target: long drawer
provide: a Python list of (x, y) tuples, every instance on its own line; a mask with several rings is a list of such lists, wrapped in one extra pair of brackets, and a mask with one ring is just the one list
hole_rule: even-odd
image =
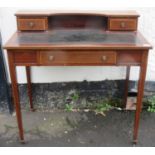
[(40, 54), (40, 64), (49, 65), (115, 65), (116, 63), (116, 52), (114, 51), (73, 51), (67, 52), (69, 51), (41, 51)]

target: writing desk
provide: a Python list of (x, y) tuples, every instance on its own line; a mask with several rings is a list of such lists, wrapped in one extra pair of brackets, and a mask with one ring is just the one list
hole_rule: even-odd
[(151, 47), (150, 45), (137, 30), (138, 19), (139, 15), (134, 11), (122, 12), (75, 12), (52, 12), (20, 12), (16, 13), (18, 30), (11, 38), (4, 47), (7, 51), (9, 64), (10, 73), (12, 84), (12, 88), (17, 119), (19, 131), (19, 136), (21, 141), (24, 142), (24, 136), (21, 112), (19, 96), (16, 73), (16, 66), (25, 66), (28, 84), (28, 92), (30, 100), (30, 107), (33, 111), (30, 69), (31, 66), (127, 66), (125, 101), (126, 102), (127, 95), (130, 66), (140, 66), (140, 72), (138, 86), (138, 92), (134, 127), (133, 140), (136, 144), (137, 141), (138, 131), (143, 94), (147, 66), (148, 52)]

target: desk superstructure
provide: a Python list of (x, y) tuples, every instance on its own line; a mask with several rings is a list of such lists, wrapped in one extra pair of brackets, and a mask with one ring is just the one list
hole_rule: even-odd
[(127, 70), (126, 75), (126, 88), (124, 101), (126, 102), (128, 87), (128, 83), (130, 70), (130, 66), (140, 66), (140, 72), (138, 86), (138, 92), (134, 127), (133, 140), (136, 144), (137, 141), (138, 131), (142, 102), (147, 65), (148, 53), (151, 46), (137, 30), (139, 15), (134, 11), (118, 11), (114, 12), (110, 11), (96, 12), (90, 11), (86, 12), (50, 11), (21, 11), (16, 13), (17, 23), (17, 31), (6, 44), (4, 48), (7, 49), (12, 86), (15, 107), (19, 131), (19, 136), (21, 141), (24, 141), (24, 136), (21, 112), (19, 94), (16, 73), (16, 66), (25, 66), (28, 84), (28, 92), (30, 100), (30, 107), (33, 111), (31, 82), (30, 67), (33, 66), (126, 66)]

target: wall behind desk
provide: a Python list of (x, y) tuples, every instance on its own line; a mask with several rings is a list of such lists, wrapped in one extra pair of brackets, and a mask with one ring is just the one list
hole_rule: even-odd
[[(32, 67), (32, 81), (35, 83), (47, 83), (54, 82), (75, 81), (81, 81), (85, 80), (92, 81), (99, 81), (107, 79), (112, 80), (125, 78), (125, 67)], [(139, 19), (139, 26), (138, 28), (142, 33), (149, 41), (154, 47), (155, 45), (155, 8), (117, 8), (117, 10), (135, 10), (139, 13), (141, 17)], [(0, 27), (2, 35), (3, 43), (4, 44), (16, 30), (16, 19), (14, 15), (16, 11), (23, 10), (28, 10), (30, 9), (28, 8), (0, 8)], [(149, 81), (155, 81), (155, 51), (151, 50), (149, 57), (147, 75), (146, 79)], [(21, 83), (26, 83), (25, 71), (25, 67), (18, 67), (17, 71), (18, 75), (18, 82)], [(138, 67), (132, 67), (130, 80), (137, 80), (138, 78), (138, 71), (139, 71)], [(31, 8), (30, 10), (41, 10), (39, 9), (46, 10), (53, 10), (51, 9), (58, 10), (68, 10), (71, 8), (61, 8), (53, 6), (53, 8), (51, 5), (51, 8)], [(97, 8), (93, 8), (95, 10), (114, 10), (114, 8), (104, 8), (99, 7), (99, 8), (95, 7)], [(76, 10), (81, 10), (81, 6), (79, 3), (79, 9), (76, 5)], [(92, 8), (87, 7), (88, 8), (82, 8), (84, 10), (92, 10)], [(5, 53), (6, 62), (7, 61), (7, 57)], [(70, 10), (74, 10), (73, 6)]]

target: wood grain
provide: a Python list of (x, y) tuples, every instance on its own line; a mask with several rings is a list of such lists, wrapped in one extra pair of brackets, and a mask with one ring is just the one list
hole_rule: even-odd
[(22, 63), (25, 64), (29, 63), (32, 64), (32, 63), (36, 64), (37, 62), (37, 52), (35, 51), (30, 51), (32, 50), (29, 51), (23, 50), (19, 52), (19, 50), (17, 50), (13, 52), (14, 61), (17, 65)]
[(109, 29), (109, 30), (114, 31), (112, 30), (117, 31), (126, 31), (130, 30), (128, 31), (133, 31), (137, 30), (137, 18), (109, 18), (109, 27), (108, 25)]
[(48, 26), (48, 22), (46, 17), (31, 18), (27, 17), (28, 18), (17, 18), (17, 24), (18, 30), (22, 31), (25, 30), (34, 31), (34, 30), (38, 31), (39, 29), (39, 31), (43, 30), (47, 30)]
[(34, 111), (33, 101), (32, 92), (31, 78), (31, 68), (28, 66), (26, 66), (26, 74), (27, 80), (28, 94), (29, 98), (30, 110), (33, 111)]
[(43, 65), (62, 65), (66, 66), (81, 65), (100, 65), (115, 65), (116, 63), (116, 52), (112, 51), (93, 51), (91, 55), (89, 51), (74, 51), (70, 52), (64, 51), (43, 51), (41, 52), (40, 53), (40, 64)]
[(14, 63), (13, 53), (8, 51), (8, 53), (9, 66), (11, 81), (12, 85), (11, 85), (12, 87), (13, 97), (15, 105), (16, 115), (17, 121), (19, 132), (19, 137), (21, 142), (24, 142), (24, 135), (23, 128), (22, 117), (20, 103), (19, 92), (17, 83), (16, 68), (15, 64)]
[[(95, 65), (96, 66), (113, 65), (122, 66), (126, 65), (139, 66), (141, 63), (142, 59), (142, 55), (144, 50), (114, 50), (116, 49), (110, 50), (84, 50), (80, 49), (82, 50), (9, 50), (13, 52), (14, 63), (19, 66), (33, 66), (44, 65), (51, 66), (49, 65), (56, 66), (76, 66), (78, 65), (83, 66), (83, 65), (87, 66), (91, 66)], [(103, 59), (103, 55), (107, 57), (107, 59), (104, 63)], [(54, 56), (52, 60), (49, 59), (50, 56)]]
[(144, 87), (146, 75), (147, 67), (148, 55), (148, 51), (144, 51), (142, 57), (142, 62), (144, 63), (141, 63), (139, 75), (138, 88), (137, 102), (136, 107), (135, 119), (134, 126), (133, 142), (136, 143), (137, 143), (138, 139), (138, 132), (140, 119), (140, 115), (142, 106), (142, 102), (144, 90)]
[(124, 99), (124, 108), (126, 108), (127, 101), (129, 88), (130, 72), (130, 68), (132, 67), (128, 66), (126, 68), (126, 73), (125, 86)]
[(114, 17), (138, 17), (140, 16), (137, 12), (133, 10), (134, 11), (118, 11), (120, 10), (116, 11), (97, 11), (89, 10), (85, 11), (79, 10), (80, 11), (70, 10), (52, 10), (46, 11), (48, 10), (31, 11), (27, 10), (28, 11), (18, 11), (15, 15), (20, 17), (21, 16), (48, 16), (65, 15), (91, 15), (96, 16), (97, 14), (97, 16), (101, 15), (99, 16)]

